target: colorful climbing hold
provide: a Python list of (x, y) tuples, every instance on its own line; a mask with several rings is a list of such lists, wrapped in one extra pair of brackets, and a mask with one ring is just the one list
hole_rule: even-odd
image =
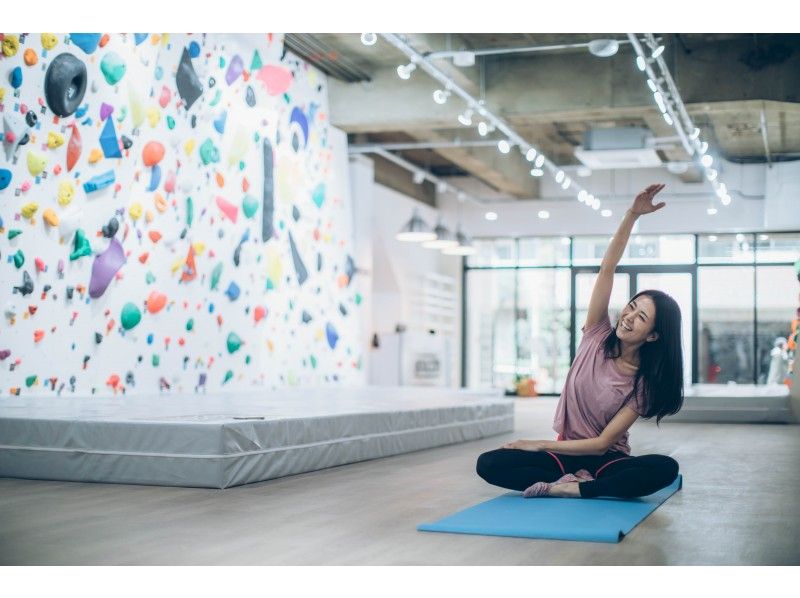
[(231, 354), (239, 350), (243, 343), (242, 339), (235, 333), (231, 332), (228, 336), (226, 341), (227, 351)]
[(55, 211), (51, 208), (47, 208), (44, 212), (42, 217), (46, 224), (51, 227), (56, 227), (59, 223), (59, 219)]
[(210, 139), (206, 139), (203, 143), (200, 148), (200, 153), (201, 159), (204, 165), (208, 165), (210, 163), (214, 163), (219, 162), (219, 151)]
[(234, 223), (236, 223), (238, 216), (238, 207), (228, 201), (224, 197), (217, 196), (215, 200), (218, 207), (226, 217)]
[(102, 37), (100, 33), (70, 33), (69, 37), (71, 42), (77, 46), (87, 54), (92, 54), (97, 48)]
[(25, 219), (30, 219), (34, 216), (38, 209), (39, 204), (35, 202), (30, 202), (26, 204), (21, 208), (21, 214)]
[(73, 261), (85, 256), (91, 255), (91, 247), (88, 240), (85, 235), (84, 231), (79, 228), (75, 231), (74, 246), (73, 252), (70, 255), (70, 261)]
[(107, 52), (101, 60), (100, 67), (105, 79), (109, 85), (114, 85), (122, 79), (126, 71), (126, 65), (120, 56), (114, 52)]
[(29, 171), (32, 176), (38, 176), (45, 170), (47, 163), (45, 156), (33, 150), (29, 150), (27, 157), (27, 166)]
[(242, 210), (246, 218), (250, 219), (254, 217), (258, 209), (258, 200), (251, 195), (245, 195), (242, 201)]
[(142, 154), (143, 162), (145, 166), (151, 167), (161, 162), (165, 154), (165, 148), (159, 141), (150, 141), (143, 147)]
[(112, 234), (111, 241), (107, 249), (96, 257), (93, 263), (89, 286), (89, 295), (93, 298), (98, 298), (102, 296), (121, 267), (125, 264), (126, 260), (125, 254), (122, 246)]
[(155, 314), (162, 310), (166, 306), (167, 300), (167, 296), (163, 293), (153, 290), (149, 295), (147, 299), (146, 304), (147, 309), (151, 314)]
[(129, 330), (135, 327), (141, 321), (142, 315), (141, 311), (135, 304), (128, 302), (122, 308), (120, 319), (122, 326), (125, 330)]
[(59, 147), (64, 144), (64, 138), (61, 134), (54, 132), (49, 132), (47, 139), (47, 145), (49, 149), (55, 149)]
[(42, 33), (40, 37), (43, 48), (47, 50), (52, 50), (58, 43), (58, 38), (52, 33)]
[(82, 150), (82, 142), (80, 133), (77, 125), (73, 124), (70, 139), (67, 148), (67, 172), (71, 171), (77, 162)]
[(10, 57), (14, 56), (18, 52), (19, 46), (19, 36), (15, 34), (5, 34), (4, 38), (2, 42), (2, 52), (6, 57)]
[(38, 56), (35, 50), (29, 48), (25, 50), (23, 56), (23, 60), (27, 66), (31, 66), (35, 65), (38, 61)]

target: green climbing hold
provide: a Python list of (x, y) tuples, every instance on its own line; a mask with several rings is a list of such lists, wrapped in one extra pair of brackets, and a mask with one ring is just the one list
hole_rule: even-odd
[(117, 121), (121, 123), (125, 118), (127, 116), (127, 112), (128, 112), (127, 106), (123, 106), (121, 107), (120, 107), (118, 116), (116, 118)]
[(291, 103), (291, 99), (289, 95), (286, 93), (284, 93), (282, 97), (287, 104), (289, 104)]
[(85, 256), (91, 255), (91, 247), (87, 238), (83, 230), (79, 228), (75, 231), (74, 249), (70, 256), (70, 261), (73, 261)]
[(18, 250), (14, 255), (13, 257), (13, 261), (17, 269), (21, 268), (25, 261), (24, 252), (23, 254), (22, 250)]
[(146, 282), (148, 285), (153, 283), (156, 279), (153, 273), (149, 271), (148, 271), (145, 278)]
[(250, 67), (250, 71), (253, 72), (259, 69), (263, 66), (262, 60), (258, 51), (255, 50), (252, 58)]
[(173, 117), (171, 116), (167, 116), (167, 125), (170, 130), (174, 129), (175, 125), (175, 121)]
[(217, 89), (216, 93), (214, 97), (209, 104), (212, 107), (216, 106), (219, 102), (221, 100), (222, 94), (220, 89)]
[(356, 305), (360, 305), (362, 301), (362, 296), (358, 293), (357, 292), (354, 299)]
[(157, 354), (153, 354), (151, 360), (152, 366), (154, 367), (158, 367), (160, 363), (160, 358)]
[(317, 365), (317, 360), (315, 356), (311, 354), (310, 358), (311, 364), (313, 369), (316, 369)]
[(35, 374), (31, 376), (27, 377), (25, 381), (27, 387), (29, 388), (33, 386), (33, 385), (37, 383), (38, 378)]
[(125, 330), (129, 330), (135, 327), (141, 321), (142, 315), (141, 311), (135, 304), (128, 302), (123, 306), (120, 319), (122, 325)]
[(8, 233), (8, 239), (11, 240), (18, 236), (22, 234), (22, 231), (18, 229), (10, 229)]
[(188, 331), (192, 331), (194, 327), (194, 321), (193, 319), (189, 319), (186, 324), (186, 330)]
[(245, 359), (245, 362), (248, 366), (250, 364), (251, 360), (251, 356), (249, 355), (247, 355)]
[(214, 268), (212, 272), (211, 277), (210, 286), (211, 290), (215, 290), (217, 287), (221, 276), (222, 270), (222, 264), (220, 261)]
[(242, 203), (242, 209), (244, 214), (248, 219), (253, 218), (257, 211), (258, 207), (258, 200), (251, 195), (248, 194), (243, 197)]
[(191, 226), (193, 221), (194, 212), (194, 208), (193, 201), (191, 197), (187, 197), (186, 204), (186, 216), (187, 226)]
[(228, 352), (232, 354), (238, 350), (242, 346), (243, 342), (239, 336), (236, 333), (232, 332), (227, 336), (227, 348)]
[(100, 66), (101, 70), (106, 80), (109, 85), (114, 85), (122, 79), (126, 71), (126, 66), (121, 57), (113, 52), (109, 52), (102, 58)]
[(274, 290), (275, 288), (275, 286), (271, 278), (268, 278), (266, 282), (266, 290)]
[(219, 59), (219, 67), (220, 69), (224, 68), (225, 64), (226, 64), (225, 60), (223, 56), (220, 56)]
[(223, 384), (227, 383), (227, 382), (233, 378), (233, 374), (232, 370), (227, 370), (224, 377)]
[(240, 161), (239, 164), (239, 170), (242, 171), (245, 169), (246, 165), (244, 161)]
[(200, 153), (201, 159), (204, 165), (214, 162), (214, 163), (219, 162), (219, 151), (214, 145), (210, 138), (204, 141), (200, 148)]

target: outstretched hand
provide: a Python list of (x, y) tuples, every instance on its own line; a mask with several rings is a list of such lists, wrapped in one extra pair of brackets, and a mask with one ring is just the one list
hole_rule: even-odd
[(637, 215), (642, 215), (651, 213), (663, 208), (666, 204), (663, 202), (653, 205), (652, 201), (656, 194), (663, 190), (665, 186), (664, 184), (653, 184), (637, 195), (631, 208), (630, 209), (631, 212)]

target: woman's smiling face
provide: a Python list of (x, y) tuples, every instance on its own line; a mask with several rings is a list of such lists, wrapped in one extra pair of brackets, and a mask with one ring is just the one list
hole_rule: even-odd
[(655, 320), (656, 314), (654, 301), (648, 295), (640, 295), (630, 300), (622, 311), (616, 329), (617, 336), (622, 340), (629, 343), (638, 343), (655, 340), (656, 336), (651, 334), (655, 326)]

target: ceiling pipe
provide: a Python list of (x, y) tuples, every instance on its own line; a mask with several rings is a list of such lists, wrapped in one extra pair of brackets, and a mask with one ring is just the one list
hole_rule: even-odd
[[(529, 149), (536, 149), (516, 132), (506, 121), (493, 113), (433, 64), (423, 55), (408, 44), (398, 35), (391, 33), (381, 33), (382, 37), (404, 54), (429, 75), (444, 85), (446, 89), (466, 102), (468, 107), (479, 113), (480, 117), (491, 122), (508, 140), (512, 144), (518, 146), (524, 155)], [(555, 177), (561, 169), (542, 153), (537, 151), (544, 159), (543, 167)], [(574, 180), (570, 180), (570, 189), (575, 193), (588, 192)], [(595, 199), (597, 207), (597, 212), (600, 204), (599, 199)]]
[(362, 144), (356, 144), (348, 146), (348, 152), (352, 154), (373, 153), (375, 149), (381, 149), (391, 151), (433, 149), (470, 147), (496, 147), (498, 140), (474, 140), (466, 141), (457, 139), (453, 141), (432, 142), (384, 143)]
[[(590, 42), (582, 42), (584, 43), (565, 44), (538, 46), (516, 47), (489, 49), (479, 49), (475, 50), (467, 49), (459, 51), (441, 51), (426, 53), (425, 57), (430, 59), (451, 58), (462, 53), (467, 53), (476, 56), (484, 56), (520, 53), (538, 52), (555, 51), (564, 49), (583, 48), (589, 48)], [(631, 43), (629, 40), (614, 40), (621, 44)]]

